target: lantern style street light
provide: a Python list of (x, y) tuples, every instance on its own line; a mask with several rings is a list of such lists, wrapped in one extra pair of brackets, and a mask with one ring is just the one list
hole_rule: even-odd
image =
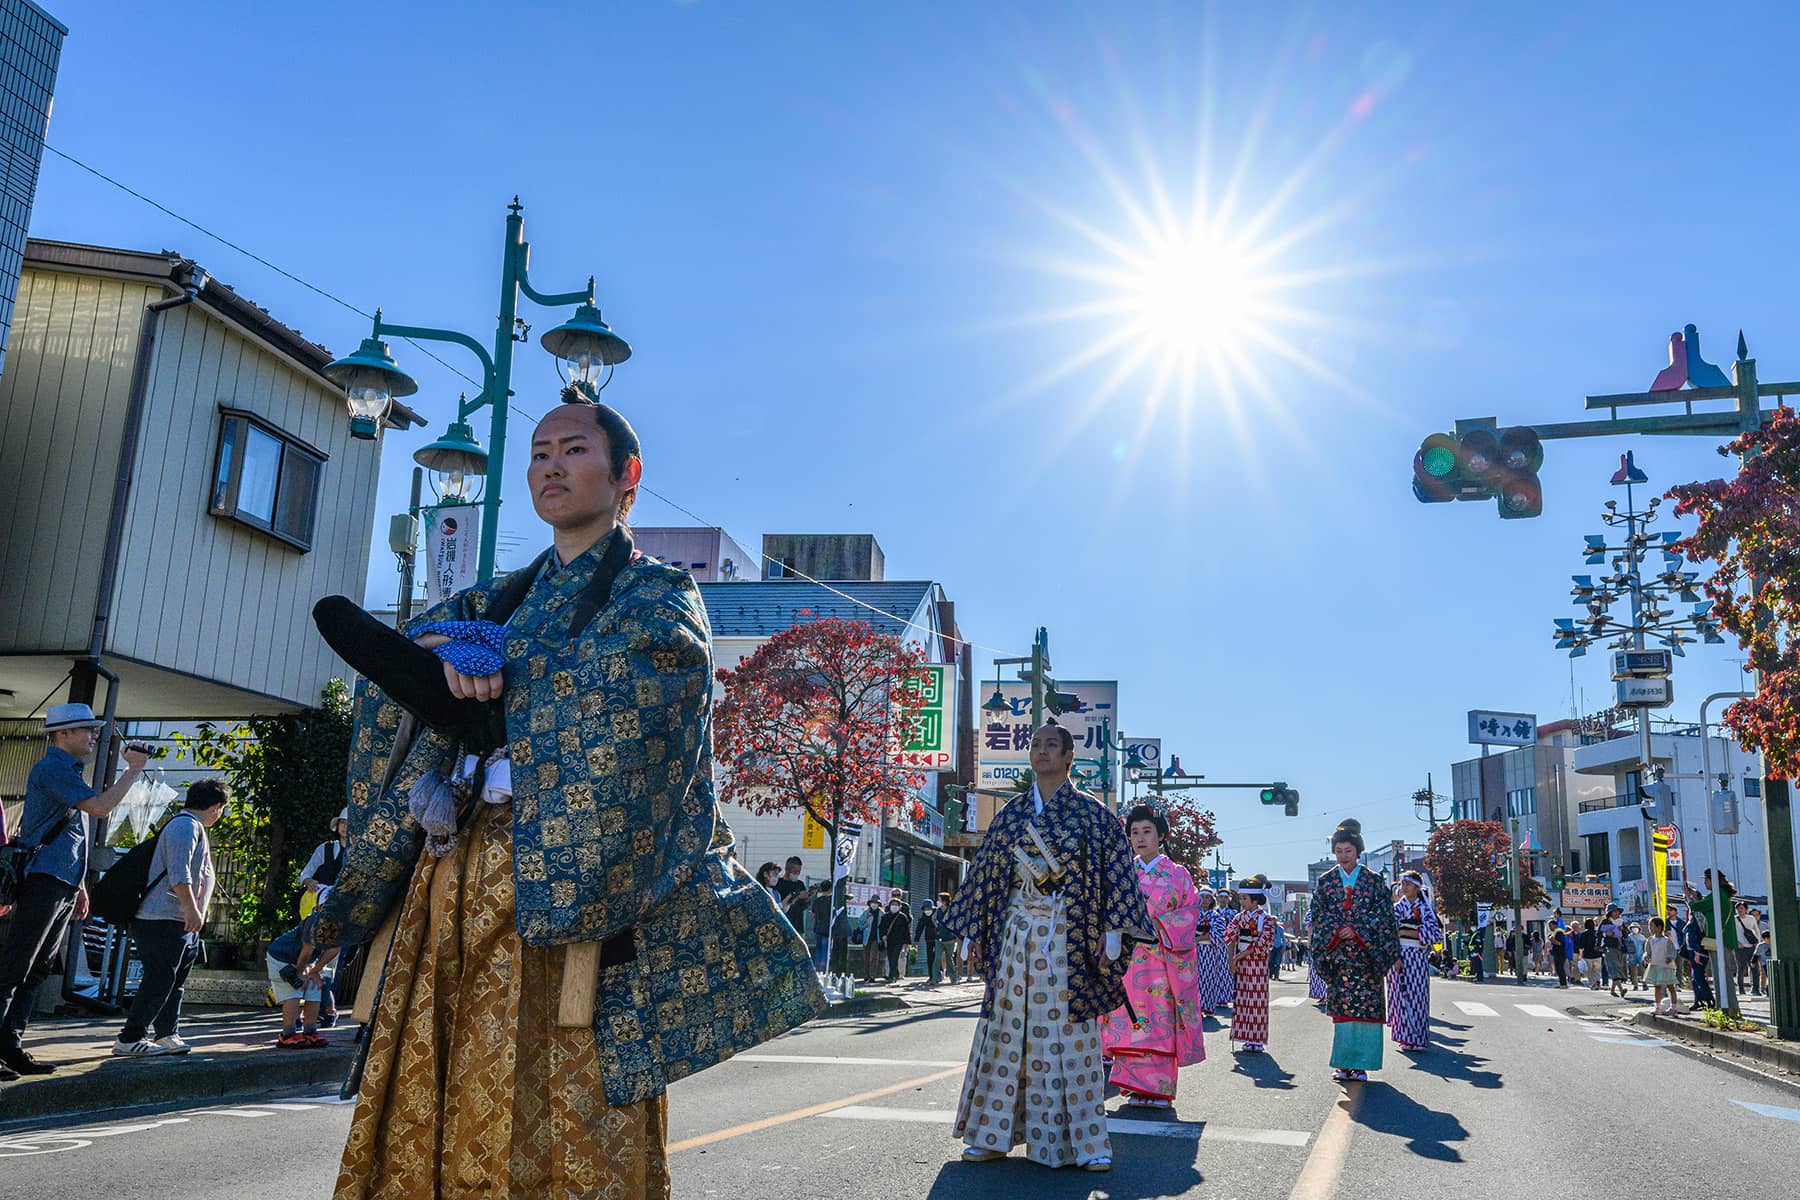
[[(452, 330), (387, 323), (377, 309), (372, 331), (355, 353), (326, 365), (323, 373), (345, 391), (353, 436), (374, 439), (394, 398), (416, 393), (418, 384), (396, 365), (383, 336), (456, 343), (471, 351), (482, 362), (482, 390), (471, 403), (466, 397), (458, 402), (456, 418), (444, 437), (415, 453), (415, 461), (433, 472), (433, 484), (442, 500), (470, 502), (477, 487), (473, 480), (491, 478), (491, 485), (480, 486), (482, 511), (477, 578), (485, 581), (493, 575), (515, 342), (524, 341), (529, 327), (517, 316), (520, 294), (544, 307), (578, 306), (572, 318), (542, 336), (542, 345), (565, 366), (575, 387), (593, 401), (614, 367), (631, 356), (631, 347), (605, 324), (596, 305), (593, 277), (583, 292), (541, 293), (529, 281), (529, 245), (523, 238), (522, 206), (516, 196), (508, 209), (499, 311), (492, 352), (471, 336)], [(490, 408), (488, 449), (483, 452), (466, 421), (484, 407)]]

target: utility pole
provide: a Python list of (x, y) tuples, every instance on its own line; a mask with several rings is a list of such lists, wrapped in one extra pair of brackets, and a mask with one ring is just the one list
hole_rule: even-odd
[(1522, 870), (1518, 839), (1519, 818), (1515, 815), (1509, 819), (1510, 839), (1509, 854), (1512, 859), (1512, 868), (1510, 872), (1512, 909), (1512, 940), (1516, 981), (1521, 984), (1527, 983), (1524, 941), (1522, 926), (1521, 881)]

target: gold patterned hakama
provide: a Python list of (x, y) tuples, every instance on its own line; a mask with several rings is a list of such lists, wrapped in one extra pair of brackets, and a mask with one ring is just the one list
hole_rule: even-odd
[(455, 845), (442, 859), (424, 855), (415, 869), (399, 917), (334, 1200), (464, 1200), (476, 1197), (540, 1197), (633, 1200), (668, 1197), (666, 1096), (618, 1109), (607, 1105), (593, 1030), (556, 1024), (565, 948), (523, 945), (515, 921), (511, 804), (480, 803)]
[(1072, 1165), (1111, 1155), (1104, 1101), (1105, 1087), (1098, 1022), (1069, 1020), (1068, 930), (1062, 895), (1046, 896), (1023, 877), (1015, 877), (993, 966), (996, 975), (992, 1013), (978, 1022), (953, 1133), (974, 1149), (1006, 1151), (1023, 1142), (1029, 1160), (1053, 1167)]

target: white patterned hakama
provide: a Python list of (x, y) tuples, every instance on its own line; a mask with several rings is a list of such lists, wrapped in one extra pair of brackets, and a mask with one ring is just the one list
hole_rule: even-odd
[(1110, 1156), (1098, 1021), (1068, 1021), (1067, 933), (1061, 896), (1045, 896), (1027, 881), (1015, 879), (992, 969), (996, 972), (992, 1014), (979, 1020), (953, 1132), (972, 1148), (1005, 1152), (1023, 1142), (1028, 1160), (1056, 1168)]

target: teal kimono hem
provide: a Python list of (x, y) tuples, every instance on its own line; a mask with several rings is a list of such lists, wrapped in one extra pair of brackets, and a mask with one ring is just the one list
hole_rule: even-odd
[(1338, 1019), (1334, 1025), (1333, 1047), (1330, 1062), (1333, 1068), (1347, 1070), (1380, 1070), (1382, 1063), (1386, 1031), (1383, 1023), (1351, 1019)]

